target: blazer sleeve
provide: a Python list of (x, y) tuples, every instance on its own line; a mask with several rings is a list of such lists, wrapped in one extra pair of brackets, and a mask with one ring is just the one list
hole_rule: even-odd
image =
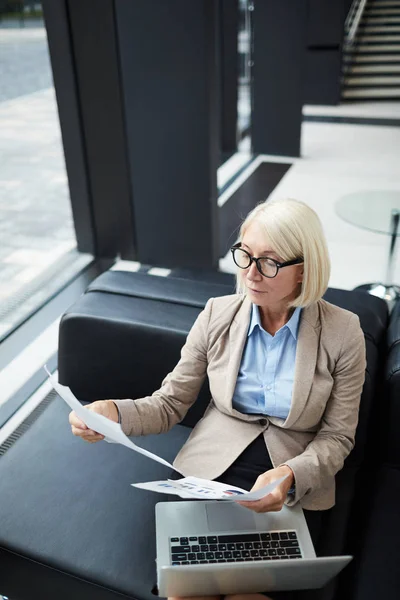
[(295, 478), (295, 495), (288, 498), (287, 504), (291, 506), (307, 494), (317, 492), (320, 488), (330, 487), (335, 474), (343, 467), (344, 461), (354, 446), (356, 426), (358, 422), (359, 404), (365, 377), (366, 362), (365, 353), (365, 341), (357, 315), (351, 315), (343, 341), (341, 350), (335, 366), (333, 388), (325, 409), (318, 432), (302, 453), (296, 457), (285, 462), (293, 471)]
[(185, 344), (182, 348), (180, 360), (172, 372), (166, 376), (159, 389), (149, 396), (134, 400), (130, 399), (114, 400), (120, 413), (122, 429), (126, 435), (138, 436), (166, 432), (183, 419), (189, 409), (196, 399), (206, 376), (207, 366), (208, 333), (213, 301), (211, 298), (196, 320), (187, 337)]

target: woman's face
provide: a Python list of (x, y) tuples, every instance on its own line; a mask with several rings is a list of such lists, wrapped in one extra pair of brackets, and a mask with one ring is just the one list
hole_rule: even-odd
[[(295, 299), (298, 295), (300, 291), (300, 287), (303, 277), (303, 264), (287, 266), (279, 269), (278, 274), (273, 278), (264, 277), (258, 270), (254, 261), (253, 261), (250, 267), (242, 271), (242, 280), (247, 290), (247, 294), (250, 300), (255, 304), (261, 307), (266, 306), (279, 309), (280, 307), (285, 308), (289, 302)], [(277, 254), (270, 245), (263, 229), (257, 222), (253, 222), (248, 227), (242, 239), (241, 245), (253, 257), (268, 257), (276, 260), (279, 262), (285, 262), (282, 257)]]

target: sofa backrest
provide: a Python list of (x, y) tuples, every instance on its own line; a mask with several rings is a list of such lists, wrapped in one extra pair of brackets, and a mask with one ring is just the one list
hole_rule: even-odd
[[(60, 326), (59, 349), (59, 371), (60, 381), (70, 386), (80, 399), (90, 401), (103, 398), (139, 397), (150, 394), (159, 387), (163, 378), (175, 366), (189, 330), (208, 298), (233, 293), (235, 280), (224, 274), (223, 283), (198, 281), (169, 277), (165, 278), (139, 273), (109, 271), (98, 278), (90, 285), (87, 292), (64, 315)], [(385, 334), (388, 316), (385, 302), (364, 292), (328, 289), (325, 296), (326, 300), (358, 314), (365, 335), (367, 354), (367, 370), (360, 411), (360, 416), (355, 449), (348, 460), (358, 465), (362, 460), (368, 435), (369, 419), (381, 366), (382, 348), (385, 343)], [(193, 427), (203, 413), (210, 399), (207, 380), (197, 401), (182, 424)]]
[(386, 302), (363, 291), (352, 291), (329, 288), (324, 297), (328, 301), (336, 305), (351, 311), (358, 315), (365, 339), (367, 364), (365, 381), (361, 399), (355, 447), (345, 462), (349, 466), (359, 466), (364, 459), (366, 451), (374, 445), (370, 435), (377, 410), (377, 401), (381, 397), (382, 377), (386, 356), (386, 334), (388, 323), (388, 310)]
[(181, 305), (203, 308), (210, 297), (216, 297), (235, 293), (235, 280), (233, 276), (224, 277), (220, 282), (195, 281), (183, 278), (154, 276), (143, 273), (136, 273), (120, 271), (107, 271), (95, 279), (89, 286), (87, 292), (100, 292), (174, 303)]

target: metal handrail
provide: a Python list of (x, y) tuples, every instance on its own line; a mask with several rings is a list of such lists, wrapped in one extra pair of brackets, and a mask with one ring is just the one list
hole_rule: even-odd
[(347, 36), (351, 26), (351, 24), (354, 18), (354, 14), (356, 11), (358, 7), (360, 0), (353, 0), (346, 18), (344, 26), (345, 35)]
[(368, 0), (354, 0), (349, 11), (345, 24), (345, 29), (346, 33), (345, 38), (345, 45), (352, 45), (354, 41), (359, 25), (361, 19)]

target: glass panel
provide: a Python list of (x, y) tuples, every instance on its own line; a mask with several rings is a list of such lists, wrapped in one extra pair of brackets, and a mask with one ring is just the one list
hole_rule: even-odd
[[(239, 20), (238, 43), (238, 58), (239, 62), (238, 75), (238, 112), (237, 135), (240, 149), (250, 149), (251, 121), (251, 91), (252, 69), (252, 15), (254, 6), (252, 0), (239, 0)], [(245, 147), (243, 148), (243, 140)]]
[(59, 288), (78, 257), (58, 115), (41, 4), (31, 0), (0, 2), (0, 256), (0, 341)]
[[(400, 192), (393, 190), (366, 190), (345, 195), (337, 201), (335, 206), (337, 214), (346, 221), (361, 228), (384, 234), (393, 234), (393, 217), (398, 218), (400, 211)], [(400, 231), (396, 230), (396, 234), (400, 236)]]

